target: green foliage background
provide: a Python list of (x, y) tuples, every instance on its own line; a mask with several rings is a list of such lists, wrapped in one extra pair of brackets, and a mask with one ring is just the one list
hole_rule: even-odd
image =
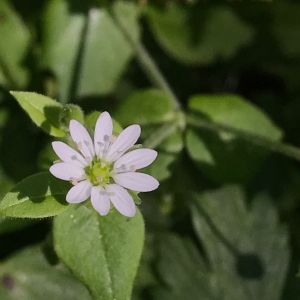
[[(300, 299), (300, 284), (297, 276), (300, 259), (300, 104), (300, 3), (295, 0), (260, 1), (138, 0), (1, 0), (0, 6), (0, 300), (74, 299), (161, 300), (175, 299), (202, 300), (261, 300)], [(142, 201), (136, 217), (128, 220), (114, 210), (106, 217), (101, 217), (87, 207), (68, 207), (64, 197), (69, 185), (54, 178), (47, 171), (56, 157), (49, 144), (52, 140), (69, 141), (67, 131), (69, 120), (74, 117), (92, 130), (100, 111), (108, 110), (117, 122), (114, 128), (117, 134), (124, 127), (136, 123), (142, 125), (142, 146), (158, 149), (158, 159), (145, 170), (161, 182), (158, 191), (139, 195)]]

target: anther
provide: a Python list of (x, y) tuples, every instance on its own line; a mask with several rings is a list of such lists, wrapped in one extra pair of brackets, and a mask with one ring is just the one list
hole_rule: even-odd
[(73, 160), (77, 160), (77, 159), (76, 155), (72, 155), (74, 156), (71, 156), (72, 161)]
[(80, 152), (82, 149), (82, 143), (80, 141), (78, 144), (77, 142), (77, 147)]
[(100, 146), (98, 147), (103, 147), (105, 145), (101, 142), (97, 142), (97, 144)]
[(112, 135), (109, 137), (109, 142), (112, 143), (114, 143), (116, 140), (117, 139), (116, 136)]
[(77, 183), (78, 185), (78, 179), (77, 179), (73, 177), (71, 179), (70, 177), (71, 183), (75, 186)]
[(133, 165), (130, 166), (130, 171), (133, 172), (137, 171), (136, 170), (136, 167)]
[(96, 178), (98, 182), (101, 182), (102, 181), (102, 177), (100, 176), (99, 176)]

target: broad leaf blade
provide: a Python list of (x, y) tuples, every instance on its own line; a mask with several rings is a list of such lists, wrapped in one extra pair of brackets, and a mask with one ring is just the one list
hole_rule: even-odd
[(22, 68), (22, 64), (29, 47), (30, 43), (30, 34), (28, 29), (17, 14), (13, 9), (10, 1), (2, 0), (0, 3), (1, 18), (0, 27), (0, 34), (1, 38), (0, 49), (0, 68), (3, 68), (5, 74), (10, 77), (11, 83), (19, 87), (24, 86), (27, 82), (27, 72)]
[(76, 209), (71, 208), (67, 211), (56, 218), (54, 222), (54, 236), (55, 248), (58, 255), (78, 278), (87, 285), (93, 295), (93, 299), (106, 300), (129, 300), (131, 295), (133, 282), (138, 267), (144, 240), (144, 225), (142, 217), (138, 209), (136, 215), (132, 218), (126, 218), (113, 208), (107, 216), (102, 217), (95, 211), (83, 206)]
[[(204, 128), (188, 129), (186, 136), (186, 143), (188, 152), (191, 157), (196, 163), (200, 170), (214, 180), (221, 182), (238, 182), (243, 183), (249, 181), (255, 173), (268, 153), (268, 151), (244, 139), (239, 135), (220, 130), (216, 131), (211, 131)], [(219, 95), (217, 96), (195, 96), (190, 99), (189, 107), (192, 111), (197, 113), (200, 123), (204, 120), (208, 122), (212, 121), (226, 126), (241, 132), (250, 133), (266, 138), (271, 141), (276, 141), (280, 140), (282, 133), (280, 129), (276, 127), (262, 111), (242, 98), (234, 95)]]
[(276, 300), (280, 298), (287, 271), (289, 258), (288, 239), (287, 231), (278, 222), (277, 212), (266, 195), (260, 195), (252, 204), (250, 210), (246, 209), (244, 193), (238, 186), (228, 186), (215, 191), (207, 192), (200, 195), (195, 203), (191, 206), (191, 210), (196, 233), (203, 244), (212, 267), (215, 272), (219, 288), (219, 295), (226, 295), (225, 299), (247, 299)]
[(66, 268), (61, 265), (51, 266), (42, 252), (40, 246), (34, 246), (34, 247), (23, 250), (5, 261), (4, 263), (0, 264), (0, 276), (1, 282), (0, 284), (7, 293), (3, 295), (0, 288), (0, 300), (35, 300), (39, 299), (48, 300), (64, 300), (68, 299), (81, 300), (91, 300), (91, 298), (88, 291), (81, 282), (76, 279)]
[(166, 235), (159, 242), (159, 259), (157, 267), (158, 272), (164, 284), (164, 285), (154, 290), (153, 294), (155, 299), (159, 300), (160, 299), (168, 300), (174, 299), (178, 300), (185, 299), (193, 300), (204, 299), (211, 300), (216, 299), (213, 295), (214, 291), (210, 289), (209, 283), (210, 275), (207, 267), (203, 259), (194, 244), (190, 240), (181, 238), (174, 235)]
[(48, 172), (46, 173), (41, 173), (33, 175), (25, 179), (18, 184), (9, 192), (3, 198), (0, 203), (0, 216), (4, 216), (24, 218), (43, 218), (57, 215), (63, 212), (68, 208), (68, 204), (65, 199), (65, 195), (70, 187), (70, 183), (55, 178)]
[[(47, 5), (43, 19), (44, 38), (43, 48), (44, 64), (54, 72), (58, 80), (58, 86), (59, 96), (63, 103), (70, 101), (74, 102), (73, 95), (81, 97), (110, 93), (114, 88), (118, 81), (120, 76), (133, 53), (132, 49), (123, 35), (112, 19), (107, 9), (103, 7), (99, 8), (90, 5), (89, 1), (72, 0), (74, 1), (60, 0), (50, 0)], [(129, 29), (136, 39), (138, 38), (138, 25), (137, 21), (138, 13), (137, 8), (135, 4), (122, 1), (117, 1), (114, 3), (109, 3), (110, 7), (114, 12)]]
[(11, 92), (12, 95), (26, 112), (36, 125), (42, 128), (46, 132), (51, 135), (55, 137), (63, 137), (65, 134), (65, 132), (59, 128), (59, 115), (62, 110), (62, 105), (54, 100), (50, 98), (36, 93), (30, 92)]

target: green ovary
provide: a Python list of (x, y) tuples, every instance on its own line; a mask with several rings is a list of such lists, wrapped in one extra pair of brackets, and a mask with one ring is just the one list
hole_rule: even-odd
[(93, 185), (104, 185), (108, 183), (109, 182), (110, 174), (110, 166), (103, 162), (98, 162), (96, 163), (95, 163), (91, 166), (86, 168), (86, 173), (90, 180)]

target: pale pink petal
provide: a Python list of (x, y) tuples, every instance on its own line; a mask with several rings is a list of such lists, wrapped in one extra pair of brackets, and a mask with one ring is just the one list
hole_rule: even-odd
[(128, 192), (123, 188), (119, 186), (116, 184), (111, 184), (106, 187), (106, 190), (111, 201), (115, 207), (119, 212), (125, 216), (129, 217), (133, 217), (135, 215), (136, 209), (135, 204), (132, 198)]
[(120, 185), (128, 189), (135, 191), (143, 192), (147, 192), (152, 191), (158, 188), (159, 184), (159, 182), (153, 177), (147, 174), (136, 172), (126, 172), (128, 173), (124, 173), (116, 174), (114, 177), (115, 182)]
[(102, 152), (101, 154), (100, 150), (103, 150), (108, 138), (112, 135), (113, 127), (112, 119), (111, 118), (109, 113), (107, 112), (103, 112), (99, 117), (96, 123), (94, 136), (94, 140), (95, 152), (101, 159), (102, 156)]
[(122, 169), (130, 170), (131, 165), (132, 166), (136, 169), (140, 169), (145, 167), (149, 165), (155, 160), (157, 156), (157, 152), (155, 150), (149, 149), (136, 149), (125, 154), (116, 161), (114, 165), (114, 170), (118, 169), (122, 172)]
[(52, 142), (52, 145), (53, 149), (59, 158), (64, 162), (65, 162), (77, 165), (83, 167), (86, 165), (86, 161), (84, 159), (81, 154), (80, 154), (72, 148), (66, 144), (62, 142), (58, 141), (54, 141), (56, 142)]
[(64, 162), (60, 162), (62, 163), (57, 163), (51, 166), (49, 170), (51, 174), (60, 179), (64, 180), (68, 180), (69, 181), (73, 179), (71, 178), (77, 179), (81, 179), (85, 178), (85, 173), (83, 168), (79, 166), (72, 164)]
[(90, 181), (86, 180), (85, 180), (83, 181), (82, 181), (77, 184), (70, 189), (66, 196), (66, 201), (70, 203), (78, 203), (82, 202), (86, 200), (90, 197), (91, 193), (92, 185)]
[(130, 125), (120, 133), (116, 140), (112, 145), (108, 151), (106, 158), (107, 161), (112, 162), (116, 160), (120, 157), (130, 148), (136, 143), (141, 133), (141, 129), (139, 125)]
[(71, 119), (69, 128), (70, 130), (70, 134), (73, 140), (77, 146), (79, 151), (83, 154), (84, 157), (90, 160), (94, 157), (95, 153), (94, 150), (94, 146), (91, 138), (88, 132), (84, 126), (77, 121), (76, 120), (72, 120)]
[(110, 201), (108, 196), (105, 190), (101, 187), (93, 186), (91, 192), (91, 201), (92, 205), (97, 212), (102, 216), (107, 215), (110, 209)]

